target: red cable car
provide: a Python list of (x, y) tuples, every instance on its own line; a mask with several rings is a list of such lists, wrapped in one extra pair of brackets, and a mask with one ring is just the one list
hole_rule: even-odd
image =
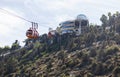
[(37, 30), (36, 29), (38, 28), (38, 24), (33, 22), (32, 23), (32, 27), (31, 27), (27, 30), (26, 35), (29, 39), (35, 39), (39, 37), (39, 34)]

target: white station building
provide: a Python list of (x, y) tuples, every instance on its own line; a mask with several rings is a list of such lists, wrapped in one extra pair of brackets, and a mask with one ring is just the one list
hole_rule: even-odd
[(81, 35), (79, 34), (84, 33), (84, 29), (88, 26), (89, 26), (89, 21), (87, 17), (83, 14), (80, 14), (80, 16), (79, 14), (75, 20), (71, 20), (65, 21), (59, 24), (61, 32), (59, 33), (62, 34), (71, 33), (75, 33), (77, 35)]

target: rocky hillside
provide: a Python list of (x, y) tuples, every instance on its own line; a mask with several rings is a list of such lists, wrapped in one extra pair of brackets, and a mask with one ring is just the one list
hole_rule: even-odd
[[(102, 34), (101, 35), (86, 33), (86, 35), (83, 35), (78, 37), (74, 37), (67, 35), (61, 36), (67, 39), (66, 40), (62, 40), (61, 43), (60, 47), (59, 44), (60, 43), (53, 43), (50, 45), (46, 45), (44, 41), (44, 43), (39, 43), (41, 42), (37, 41), (36, 42), (21, 48), (13, 50), (9, 49), (10, 54), (3, 56), (0, 57), (0, 76), (3, 77), (48, 77), (119, 77), (120, 75), (120, 44), (119, 46), (120, 41), (117, 39), (120, 39), (120, 35), (113, 34), (106, 34), (107, 38)], [(65, 37), (69, 37), (69, 39), (67, 38)], [(87, 36), (87, 37), (84, 36), (88, 35)], [(99, 38), (99, 39), (96, 38), (100, 37)], [(108, 39), (109, 37), (109, 41)], [(62, 43), (63, 41), (63, 45)]]
[(11, 47), (5, 46), (4, 48), (0, 48), (0, 77), (120, 77), (120, 35), (119, 30), (120, 26), (119, 24), (120, 22), (117, 23), (117, 28), (111, 27), (111, 29), (106, 31), (105, 27), (106, 27), (104, 22), (103, 25), (105, 26), (99, 26), (101, 27), (90, 25), (87, 32), (76, 37), (76, 36), (69, 34), (62, 35), (58, 35), (58, 34), (52, 38), (48, 38), (46, 34), (45, 34), (34, 40), (26, 39), (25, 42), (26, 43), (24, 47), (20, 47), (17, 40), (13, 44)]

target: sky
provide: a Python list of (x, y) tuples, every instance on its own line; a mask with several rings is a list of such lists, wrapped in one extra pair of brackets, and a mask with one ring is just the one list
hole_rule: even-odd
[[(85, 14), (88, 18), (90, 23), (99, 24), (99, 25), (101, 24), (100, 20), (99, 20), (102, 14), (108, 15), (107, 14), (108, 12), (115, 13), (116, 11), (120, 11), (120, 6), (119, 8), (120, 2), (120, 0), (0, 0), (0, 8), (4, 9), (16, 15), (24, 18), (30, 21), (32, 21), (40, 24), (39, 25), (38, 31), (40, 35), (48, 32), (48, 28), (50, 27), (54, 29), (56, 29), (57, 26), (59, 26), (59, 23), (68, 20), (74, 20), (77, 16), (77, 15), (81, 14)], [(25, 35), (27, 28), (28, 30), (30, 26), (31, 28), (31, 23), (16, 17), (6, 13), (5, 11), (1, 10), (0, 11), (0, 47), (6, 46), (7, 45), (11, 46), (12, 44), (15, 40), (19, 40), (20, 45), (24, 45), (23, 41), (27, 38)]]

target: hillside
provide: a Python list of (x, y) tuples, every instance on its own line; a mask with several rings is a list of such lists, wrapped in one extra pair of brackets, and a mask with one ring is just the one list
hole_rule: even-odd
[[(109, 24), (113, 21), (109, 22), (107, 22), (111, 20), (110, 19), (105, 22), (103, 22), (102, 26), (92, 25), (89, 26), (87, 32), (76, 37), (76, 36), (70, 34), (58, 35), (54, 36), (51, 40), (51, 38), (47, 38), (47, 34), (42, 35), (37, 39), (32, 40), (28, 39), (25, 40), (25, 44), (26, 43), (24, 47), (20, 47), (18, 43), (17, 42), (13, 43), (12, 47), (8, 47), (0, 48), (0, 77), (119, 77), (120, 75), (120, 31), (119, 33), (120, 25), (118, 19), (119, 21), (119, 16), (115, 18), (117, 22), (113, 24), (117, 26), (112, 26), (110, 30), (108, 30), (104, 29), (108, 26), (105, 26)], [(104, 20), (104, 16), (102, 16), (101, 20)]]

